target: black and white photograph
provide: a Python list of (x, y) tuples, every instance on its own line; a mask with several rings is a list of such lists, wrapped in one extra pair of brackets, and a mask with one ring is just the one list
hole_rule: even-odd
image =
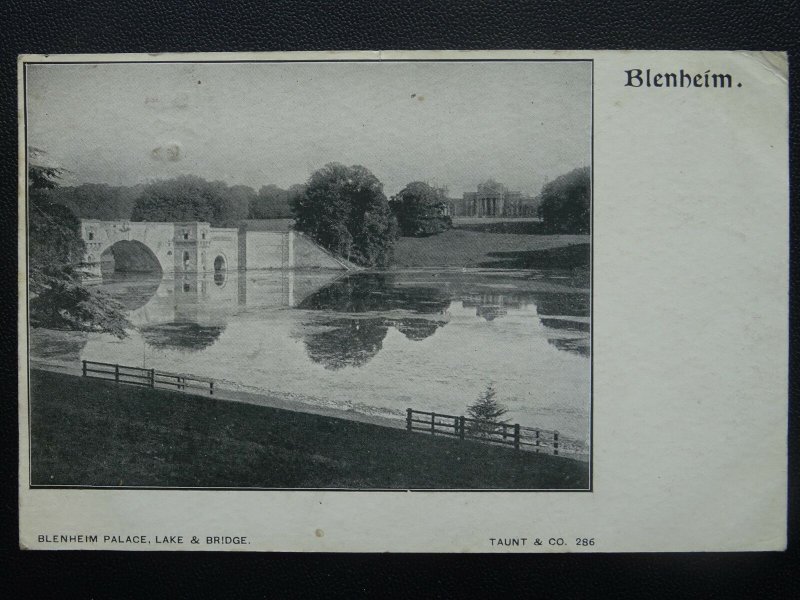
[(31, 488), (176, 488), (322, 490), (465, 490), (590, 491), (592, 453), (592, 254), (593, 64), (591, 60), (98, 61), (37, 63), (24, 65), (27, 279), (29, 470)]

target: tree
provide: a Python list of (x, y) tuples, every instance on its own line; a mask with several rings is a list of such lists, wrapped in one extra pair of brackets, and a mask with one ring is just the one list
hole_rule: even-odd
[(43, 268), (48, 266), (63, 265), (75, 266), (79, 264), (83, 256), (85, 246), (80, 234), (80, 222), (68, 208), (62, 205), (49, 202), (47, 196), (39, 193), (38, 190), (31, 190), (29, 197), (28, 231), (29, 235), (29, 260), (33, 269)]
[(474, 403), (468, 406), (467, 411), (470, 418), (475, 420), (470, 422), (470, 430), (472, 434), (481, 437), (485, 437), (498, 429), (498, 425), (509, 423), (507, 419), (503, 420), (499, 419), (509, 410), (504, 406), (496, 401), (496, 391), (493, 384), (490, 383), (485, 390)]
[(235, 186), (230, 188), (222, 181), (209, 182), (197, 176), (184, 175), (175, 178), (157, 181), (145, 186), (135, 204), (131, 216), (133, 221), (153, 221), (160, 222), (183, 221), (205, 221), (216, 227), (234, 226), (239, 220), (246, 219), (250, 203), (255, 194), (254, 189), (244, 186)]
[(248, 218), (250, 206), (256, 197), (256, 193), (254, 189), (248, 186), (242, 185), (234, 185), (223, 189), (221, 200), (215, 208), (214, 218), (216, 226), (227, 227), (236, 227), (240, 221)]
[(109, 220), (130, 219), (133, 207), (142, 190), (142, 186), (136, 186), (132, 187), (122, 186), (117, 187), (104, 184), (85, 183), (77, 186), (59, 187), (42, 191), (49, 201), (63, 205), (70, 209), (76, 217)]
[(289, 199), (289, 192), (275, 185), (270, 184), (261, 187), (256, 197), (250, 202), (248, 219), (265, 219), (290, 218), (292, 214)]
[(363, 265), (372, 266), (387, 264), (390, 258), (392, 245), (397, 236), (397, 227), (380, 182), (369, 170), (362, 166), (348, 167), (338, 163), (330, 163), (312, 174), (302, 196), (297, 197), (292, 204), (296, 229), (307, 234), (323, 246), (338, 255)]
[(50, 165), (45, 164), (44, 158), (47, 153), (43, 150), (32, 146), (28, 146), (27, 150), (29, 162), (28, 169), (28, 185), (29, 191), (39, 192), (42, 190), (51, 190), (59, 187), (61, 178), (66, 174), (67, 170), (62, 167), (50, 164)]
[(29, 241), (28, 267), (30, 300), (30, 320), (33, 327), (65, 328), (74, 330), (106, 332), (122, 338), (127, 335), (126, 328), (130, 326), (122, 305), (100, 290), (91, 290), (82, 284), (79, 270), (85, 246), (80, 234), (80, 222), (67, 207), (49, 201), (46, 191), (55, 189), (64, 173), (62, 168), (31, 165), (29, 169), (28, 227)]
[(400, 231), (403, 236), (412, 236), (419, 237), (437, 234), (453, 226), (451, 218), (445, 214), (447, 201), (442, 190), (432, 187), (426, 183), (417, 181), (409, 184), (394, 197), (390, 203), (393, 212), (396, 217)]
[(589, 168), (583, 166), (557, 178), (543, 187), (541, 195), (542, 200), (538, 209), (538, 214), (543, 221), (544, 229), (552, 233), (561, 233), (584, 234), (590, 232), (591, 177)]

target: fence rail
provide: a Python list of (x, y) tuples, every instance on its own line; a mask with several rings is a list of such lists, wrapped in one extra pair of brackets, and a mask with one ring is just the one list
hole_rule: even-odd
[(410, 431), (422, 432), (432, 435), (441, 435), (512, 447), (517, 450), (548, 453), (557, 456), (571, 456), (582, 459), (588, 458), (588, 451), (581, 442), (564, 437), (557, 431), (522, 426), (518, 424), (500, 423), (479, 420), (462, 416), (423, 411), (407, 408), (406, 429)]
[(195, 390), (206, 392), (210, 395), (214, 395), (214, 380), (191, 375), (178, 374), (143, 368), (85, 360), (82, 363), (82, 376), (153, 388), (159, 388), (172, 389), (180, 391)]

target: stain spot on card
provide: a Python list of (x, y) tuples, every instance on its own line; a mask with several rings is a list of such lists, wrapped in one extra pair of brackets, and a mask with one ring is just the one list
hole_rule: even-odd
[(325, 535), (323, 530), (319, 528), (315, 530), (315, 535), (316, 537), (321, 538)]
[(171, 103), (171, 107), (179, 109), (183, 109), (188, 108), (189, 104), (188, 99), (188, 94), (182, 93), (175, 96)]
[(176, 162), (182, 159), (182, 149), (180, 144), (176, 142), (172, 142), (155, 148), (151, 151), (151, 159), (161, 162)]

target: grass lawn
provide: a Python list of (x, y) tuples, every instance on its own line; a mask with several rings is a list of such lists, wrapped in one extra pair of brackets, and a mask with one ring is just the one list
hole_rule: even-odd
[(588, 465), (579, 461), (417, 433), (339, 419), (167, 391), (122, 385), (33, 369), (31, 376), (32, 485), (326, 488), (588, 488)]
[(588, 267), (590, 260), (590, 244), (575, 244), (539, 250), (530, 250), (489, 253), (490, 259), (478, 265), (483, 268), (524, 269), (544, 269), (548, 268), (567, 269), (572, 269), (580, 267)]
[[(434, 267), (438, 266), (496, 268), (535, 268), (584, 266), (573, 261), (566, 265), (561, 261), (551, 264), (547, 255), (539, 256), (531, 253), (574, 245), (584, 245), (588, 249), (589, 235), (521, 235), (517, 233), (498, 233), (490, 231), (477, 231), (459, 228), (448, 230), (440, 234), (423, 238), (402, 237), (396, 242), (394, 248), (394, 266), (403, 268), (410, 267)], [(588, 250), (584, 264), (588, 267)], [(526, 259), (521, 261), (515, 260), (509, 264), (509, 259)], [(530, 266), (519, 266), (530, 262)]]

